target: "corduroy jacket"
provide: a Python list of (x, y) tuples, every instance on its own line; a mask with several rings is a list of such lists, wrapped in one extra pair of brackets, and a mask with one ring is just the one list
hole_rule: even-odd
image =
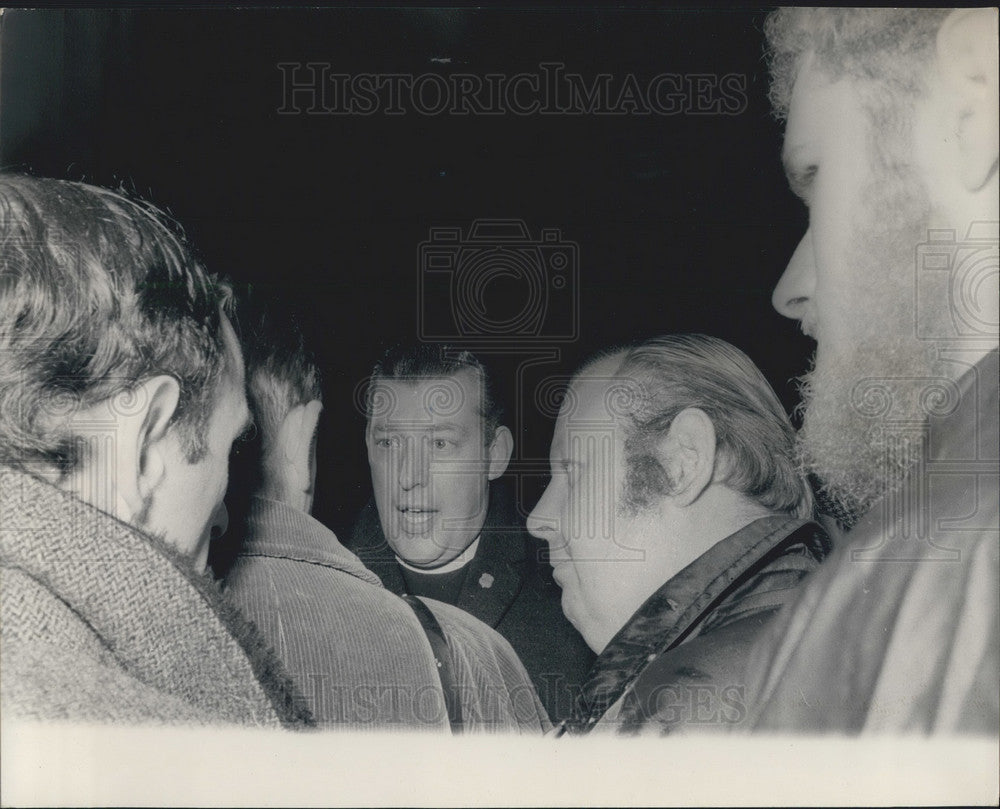
[[(509, 492), (497, 482), (490, 484), (490, 500), (476, 554), (470, 563), (455, 606), (487, 624), (508, 640), (529, 673), (550, 718), (555, 722), (569, 715), (573, 702), (595, 657), (579, 633), (567, 620), (562, 610), (560, 589), (552, 579), (551, 570), (543, 551), (544, 544), (527, 534), (516, 515)], [(398, 594), (408, 593), (408, 589), (397, 560), (382, 531), (377, 510), (372, 498), (362, 511), (354, 525), (350, 546), (367, 568), (376, 573), (387, 589)]]
[[(446, 731), (449, 727), (440, 678), (430, 643), (412, 609), (399, 597), (384, 588), (378, 578), (338, 541), (334, 533), (309, 515), (272, 500), (257, 497), (251, 502), (246, 539), (226, 580), (226, 591), (269, 638), (304, 692), (319, 723), (327, 727), (380, 730), (406, 728)], [(455, 607), (425, 599), (448, 641), (453, 686), (459, 698), (465, 731), (506, 731), (541, 734), (551, 726), (525, 671), (510, 645), (493, 630)]]

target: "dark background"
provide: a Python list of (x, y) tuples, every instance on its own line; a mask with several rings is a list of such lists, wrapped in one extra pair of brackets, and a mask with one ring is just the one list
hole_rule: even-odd
[[(542, 228), (554, 228), (578, 249), (578, 338), (549, 342), (544, 332), (516, 335), (492, 360), (512, 418), (519, 406), (517, 467), (523, 504), (530, 508), (541, 487), (553, 419), (532, 397), (545, 376), (564, 375), (595, 349), (667, 332), (700, 331), (728, 339), (756, 360), (790, 411), (797, 399), (791, 378), (805, 370), (810, 343), (770, 306), (770, 293), (806, 223), (803, 213), (785, 186), (779, 159), (781, 129), (768, 110), (760, 10), (630, 10), (334, 9), (6, 11), (0, 23), (0, 164), (3, 168), (127, 188), (173, 213), (211, 268), (295, 308), (324, 373), (325, 409), (321, 427), (316, 515), (343, 535), (371, 491), (355, 391), (388, 340), (416, 338), (421, 305), (434, 323), (452, 304), (438, 298), (421, 301), (419, 247), (434, 227), (467, 227), (478, 218), (523, 219), (536, 239)], [(278, 62), (329, 62), (334, 73), (538, 73), (540, 62), (559, 62), (588, 79), (609, 72), (617, 89), (628, 72), (645, 82), (659, 73), (745, 75), (747, 107), (737, 115), (422, 116), (411, 109), (403, 116), (279, 115), (283, 81)], [(517, 312), (522, 285), (498, 279), (489, 292), (504, 312)], [(515, 383), (518, 364), (547, 352), (551, 358)]]

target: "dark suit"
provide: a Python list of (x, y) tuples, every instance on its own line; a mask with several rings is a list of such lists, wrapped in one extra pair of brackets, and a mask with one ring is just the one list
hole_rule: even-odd
[[(504, 488), (491, 483), (489, 507), (476, 555), (468, 565), (466, 575), (454, 604), (495, 629), (509, 641), (525, 665), (553, 722), (568, 716), (574, 700), (595, 656), (563, 614), (560, 601), (561, 591), (551, 578), (551, 570), (543, 554), (544, 545), (526, 533), (517, 518)], [(370, 500), (357, 519), (349, 545), (369, 569), (378, 575), (387, 589), (399, 594), (410, 592), (394, 553), (385, 540), (374, 501)]]

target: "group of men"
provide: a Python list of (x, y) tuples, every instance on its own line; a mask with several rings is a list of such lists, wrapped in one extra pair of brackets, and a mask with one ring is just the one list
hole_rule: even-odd
[[(938, 11), (793, 9), (774, 12), (767, 24), (774, 108), (787, 121), (783, 156), (790, 183), (809, 208), (810, 225), (774, 292), (774, 305), (818, 341), (815, 361), (803, 384), (804, 418), (797, 435), (766, 379), (744, 353), (712, 336), (670, 335), (602, 352), (573, 374), (557, 418), (550, 453), (551, 480), (523, 528), (502, 481), (514, 443), (484, 365), (468, 352), (428, 344), (393, 349), (375, 366), (368, 384), (366, 441), (374, 494), (346, 547), (311, 515), (321, 398), (318, 374), (298, 336), (235, 304), (229, 284), (205, 271), (171, 223), (155, 209), (94, 186), (11, 175), (0, 177), (0, 687), (5, 715), (41, 719), (524, 732), (667, 732), (705, 728), (751, 731), (989, 733), (1000, 729), (997, 278), (998, 168), (997, 10)], [(244, 513), (230, 520), (224, 505), (233, 447), (253, 447)], [(236, 539), (231, 559), (206, 568), (214, 536)]]

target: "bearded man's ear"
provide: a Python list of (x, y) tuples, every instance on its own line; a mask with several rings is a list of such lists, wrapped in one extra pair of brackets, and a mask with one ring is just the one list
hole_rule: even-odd
[(950, 102), (944, 114), (949, 115), (948, 128), (957, 138), (956, 170), (965, 190), (973, 194), (983, 188), (997, 172), (1000, 147), (1000, 93), (998, 89), (998, 10), (994, 8), (956, 9), (946, 19), (939, 30), (937, 38), (937, 57), (945, 96)]

